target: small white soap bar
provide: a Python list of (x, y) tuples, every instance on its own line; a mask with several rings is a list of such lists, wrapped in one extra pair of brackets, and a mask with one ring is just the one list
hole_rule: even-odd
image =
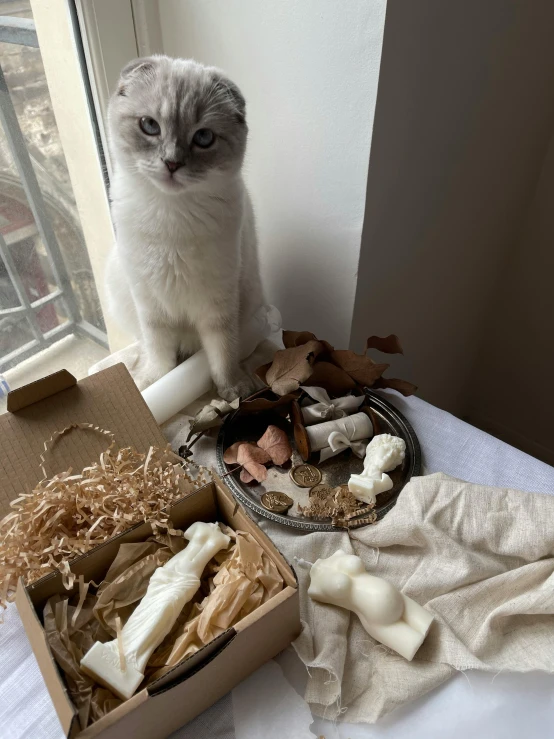
[(364, 469), (362, 473), (351, 475), (348, 485), (349, 490), (359, 500), (366, 503), (375, 503), (377, 494), (390, 490), (393, 486), (391, 478), (385, 473), (394, 469), (404, 461), (406, 446), (404, 439), (388, 434), (381, 434), (374, 437), (367, 447), (364, 462)]

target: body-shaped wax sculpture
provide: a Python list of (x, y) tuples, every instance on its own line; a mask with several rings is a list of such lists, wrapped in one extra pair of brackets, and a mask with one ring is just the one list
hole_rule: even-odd
[(375, 503), (377, 494), (389, 490), (393, 487), (393, 483), (389, 475), (385, 473), (394, 469), (404, 461), (406, 446), (404, 439), (388, 434), (381, 434), (374, 437), (367, 447), (364, 462), (364, 470), (360, 475), (352, 474), (349, 479), (348, 488), (358, 500), (367, 503)]
[(307, 594), (314, 600), (342, 607), (352, 611), (358, 616), (364, 628), (370, 636), (395, 651), (408, 660), (412, 660), (427, 635), (434, 618), (432, 614), (383, 579), (370, 575), (365, 569), (359, 557), (345, 554), (341, 549), (328, 558), (316, 561), (310, 571), (311, 583)]
[(151, 577), (146, 594), (128, 619), (120, 634), (121, 643), (116, 639), (106, 643), (96, 642), (81, 660), (81, 668), (88, 675), (123, 699), (130, 698), (143, 680), (145, 667), (152, 653), (171, 630), (184, 606), (194, 596), (200, 585), (200, 578), (205, 567), (215, 554), (229, 545), (230, 537), (222, 533), (218, 523), (195, 522), (186, 530), (185, 537), (189, 542), (185, 549), (174, 556), (164, 566), (157, 568)]

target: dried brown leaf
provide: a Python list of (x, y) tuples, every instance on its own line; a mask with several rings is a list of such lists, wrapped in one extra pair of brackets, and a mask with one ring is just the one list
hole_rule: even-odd
[(350, 350), (335, 350), (331, 355), (331, 361), (346, 372), (357, 384), (363, 387), (368, 386), (370, 388), (389, 366), (389, 364), (379, 364), (375, 362), (369, 357), (357, 354)]
[(289, 348), (302, 345), (307, 343), (310, 341), (319, 341), (323, 346), (323, 352), (328, 353), (332, 352), (335, 348), (326, 341), (318, 339), (313, 333), (306, 331), (283, 331), (283, 341), (285, 348)]
[(350, 391), (356, 388), (356, 384), (352, 378), (342, 369), (334, 364), (326, 361), (317, 361), (313, 367), (313, 373), (303, 384), (310, 387), (323, 387), (331, 396), (338, 397), (342, 397)]
[(305, 344), (311, 341), (318, 341), (317, 337), (313, 333), (306, 331), (289, 331), (283, 330), (283, 341), (285, 348), (290, 348)]
[(292, 457), (292, 449), (286, 432), (280, 428), (274, 425), (270, 425), (257, 443), (260, 448), (265, 450), (269, 455), (274, 464), (281, 466), (287, 462)]
[(390, 354), (394, 354), (398, 353), (403, 354), (403, 350), (397, 335), (392, 334), (386, 337), (371, 336), (366, 340), (366, 354), (369, 349), (375, 349), (384, 353)]
[(277, 351), (272, 364), (266, 374), (266, 382), (277, 395), (283, 396), (297, 390), (302, 383), (309, 378), (312, 373), (312, 367), (316, 357), (323, 349), (322, 342), (311, 340), (302, 345)]
[(282, 415), (286, 415), (291, 402), (300, 396), (300, 391), (294, 393), (290, 393), (286, 395), (272, 399), (264, 397), (255, 397), (251, 400), (242, 401), (241, 406), (241, 413), (246, 414), (267, 411), (274, 411)]
[(390, 388), (395, 390), (407, 397), (414, 394), (417, 390), (417, 386), (407, 381), (396, 378), (387, 378), (381, 377), (373, 385), (374, 388)]

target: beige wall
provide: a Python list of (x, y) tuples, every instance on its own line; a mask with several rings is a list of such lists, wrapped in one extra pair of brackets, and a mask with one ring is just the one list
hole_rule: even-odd
[(551, 141), (538, 184), (522, 233), (511, 256), (488, 318), (486, 336), (482, 343), (477, 362), (471, 375), (468, 390), (469, 419), (532, 454), (554, 465), (554, 169), (554, 136)]
[[(521, 323), (536, 332), (535, 314), (540, 309), (547, 314), (546, 297), (535, 296), (532, 303), (513, 286), (499, 284), (514, 251), (537, 185), (554, 122), (554, 4), (546, 0), (467, 0), (460, 4), (440, 0), (391, 0), (388, 5), (368, 178), (366, 208), (350, 347), (361, 348), (367, 335), (394, 332), (401, 337), (407, 357), (393, 360), (393, 373), (417, 382), (422, 397), (462, 416), (491, 391), (501, 360), (481, 359), (482, 338), (494, 305), (493, 333), (507, 324), (496, 290), (503, 293), (503, 305), (526, 305), (522, 311), (513, 307)], [(539, 260), (531, 263), (521, 257), (511, 273), (515, 276), (523, 269), (526, 289), (533, 291), (538, 271), (542, 293), (553, 270), (547, 242), (554, 229), (554, 220), (544, 234), (526, 237)], [(512, 384), (521, 380), (514, 364), (505, 374), (503, 390), (495, 391), (495, 408), (509, 400)], [(533, 351), (534, 372), (549, 373), (553, 365), (538, 348)], [(511, 356), (527, 357), (527, 342), (513, 342)], [(528, 430), (532, 414), (523, 412), (517, 426)], [(495, 351), (506, 351), (512, 341), (506, 334)], [(550, 194), (545, 190), (541, 199), (544, 208)], [(544, 318), (543, 328), (552, 327), (551, 319)]]

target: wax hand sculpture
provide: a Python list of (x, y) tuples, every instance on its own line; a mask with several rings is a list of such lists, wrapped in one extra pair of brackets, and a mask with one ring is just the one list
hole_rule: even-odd
[(377, 494), (391, 489), (393, 485), (391, 478), (385, 473), (392, 470), (402, 463), (405, 455), (406, 445), (404, 439), (388, 434), (381, 434), (374, 437), (367, 447), (364, 462), (364, 471), (360, 474), (351, 474), (348, 484), (348, 488), (358, 500), (367, 503), (375, 503)]
[(311, 583), (307, 594), (314, 600), (342, 607), (354, 612), (359, 618), (364, 628), (370, 636), (395, 651), (408, 660), (412, 660), (427, 635), (434, 618), (432, 614), (383, 579), (370, 575), (365, 569), (359, 557), (345, 554), (341, 549), (328, 558), (317, 560), (310, 570)]
[(79, 663), (83, 671), (122, 699), (130, 698), (143, 680), (145, 667), (152, 653), (172, 629), (185, 604), (194, 596), (200, 585), (200, 578), (205, 567), (215, 554), (229, 545), (230, 537), (222, 533), (217, 523), (196, 522), (185, 531), (185, 537), (189, 542), (185, 549), (177, 554), (163, 566), (156, 569), (151, 577), (146, 594), (132, 614), (121, 631), (119, 645), (117, 639), (106, 643), (96, 642)]

